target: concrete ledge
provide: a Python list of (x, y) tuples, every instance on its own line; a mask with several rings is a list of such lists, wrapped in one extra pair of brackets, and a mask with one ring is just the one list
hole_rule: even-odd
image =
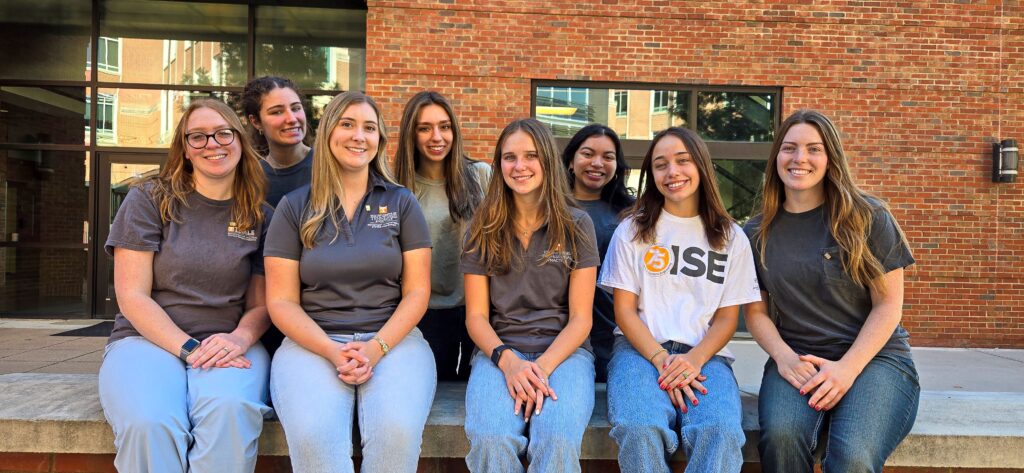
[[(982, 468), (1024, 468), (1024, 393), (1003, 393), (924, 392), (915, 428), (886, 463), (892, 466)], [(99, 406), (96, 375), (77, 375), (20, 373), (0, 376), (0, 452), (114, 454), (112, 433)], [(425, 432), (421, 456), (425, 458), (454, 458), (466, 456), (468, 443), (463, 431), (465, 386), (461, 384), (440, 383)], [(585, 459), (616, 459), (617, 447), (609, 435), (604, 388), (600, 387), (596, 395), (595, 410), (585, 437), (582, 454)], [(757, 462), (757, 386), (742, 386), (743, 426), (748, 438), (743, 453), (747, 461)], [(272, 420), (266, 423), (260, 442), (260, 454), (274, 456), (287, 455), (287, 446), (279, 422)]]

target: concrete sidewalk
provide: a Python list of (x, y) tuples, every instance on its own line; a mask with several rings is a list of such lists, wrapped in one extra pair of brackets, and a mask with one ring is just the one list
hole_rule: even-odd
[[(102, 358), (106, 337), (81, 337), (51, 336), (54, 334), (99, 323), (93, 320), (48, 320), (0, 319), (0, 374), (33, 372), (42, 373), (96, 374)], [(968, 349), (946, 348), (913, 348), (913, 355), (920, 375), (922, 391), (998, 393), (1024, 393), (1024, 349)], [(753, 340), (736, 339), (729, 345), (737, 359), (734, 368), (739, 384), (748, 388), (758, 386), (767, 356)]]

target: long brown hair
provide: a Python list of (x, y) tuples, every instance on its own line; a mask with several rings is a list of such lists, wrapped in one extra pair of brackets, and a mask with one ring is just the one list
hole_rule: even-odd
[[(798, 124), (806, 124), (814, 127), (821, 136), (827, 155), (827, 170), (824, 178), (825, 204), (829, 217), (831, 233), (841, 248), (841, 257), (844, 269), (855, 282), (883, 294), (886, 289), (878, 277), (884, 274), (884, 268), (868, 247), (866, 237), (871, 231), (874, 209), (878, 206), (888, 212), (888, 205), (859, 188), (853, 181), (837, 128), (827, 116), (815, 110), (802, 109), (793, 113), (782, 123), (777, 131), (766, 166), (762, 208), (762, 218), (755, 234), (759, 247), (761, 264), (765, 265), (765, 254), (772, 224), (785, 200), (784, 186), (778, 173), (777, 166), (778, 156), (786, 135), (790, 128)], [(893, 221), (905, 245), (906, 241), (901, 228)]]
[(186, 135), (189, 117), (198, 109), (207, 108), (216, 112), (225, 119), (240, 144), (241, 156), (235, 171), (232, 187), (232, 219), (240, 231), (247, 232), (262, 224), (264, 217), (262, 206), (266, 187), (266, 181), (256, 153), (235, 112), (221, 101), (213, 98), (201, 98), (192, 101), (185, 110), (173, 133), (166, 163), (157, 176), (151, 176), (135, 184), (149, 187), (164, 224), (170, 222), (183, 223), (178, 217), (181, 206), (188, 207), (187, 196), (195, 190), (193, 165), (186, 157), (187, 148)]
[(318, 233), (323, 226), (325, 220), (329, 220), (334, 229), (334, 239), (340, 234), (340, 224), (336, 215), (342, 208), (342, 199), (337, 195), (344, 192), (341, 183), (343, 170), (330, 149), (330, 136), (348, 107), (355, 104), (366, 103), (372, 108), (377, 116), (379, 137), (377, 152), (369, 164), (369, 172), (376, 174), (388, 182), (395, 183), (388, 166), (386, 156), (387, 134), (382, 115), (375, 101), (367, 95), (357, 91), (349, 91), (338, 95), (326, 106), (317, 131), (318, 140), (314, 141), (312, 171), (309, 199), (300, 230), (300, 238), (305, 248), (313, 248)]
[(678, 138), (683, 144), (697, 168), (700, 181), (697, 195), (698, 199), (698, 212), (704, 227), (706, 238), (713, 249), (723, 249), (732, 235), (734, 221), (725, 209), (721, 199), (710, 155), (706, 145), (694, 131), (678, 127), (670, 127), (657, 134), (652, 141), (640, 168), (639, 197), (633, 207), (627, 210), (626, 216), (632, 217), (635, 225), (634, 241), (649, 243), (656, 243), (656, 225), (663, 210), (665, 198), (657, 188), (653, 172), (654, 148), (661, 139), (670, 136)]
[(483, 198), (483, 189), (471, 167), (473, 162), (465, 155), (461, 129), (450, 102), (440, 93), (432, 91), (421, 91), (413, 96), (405, 106), (400, 126), (399, 140), (394, 164), (395, 168), (395, 177), (398, 182), (415, 193), (415, 173), (424, 157), (420, 155), (416, 142), (418, 133), (417, 127), (421, 111), (428, 105), (439, 105), (448, 115), (452, 131), (452, 141), (449, 155), (445, 157), (443, 166), (446, 195), (448, 199), (449, 211), (452, 221), (469, 221)]
[(572, 269), (578, 256), (577, 240), (589, 245), (589, 239), (576, 238), (577, 227), (570, 210), (575, 204), (552, 136), (548, 128), (535, 119), (518, 119), (507, 125), (501, 133), (496, 144), (492, 164), (492, 176), (483, 202), (477, 211), (471, 223), (466, 251), (477, 251), (488, 274), (506, 274), (513, 266), (512, 250), (513, 245), (521, 245), (517, 239), (514, 218), (517, 211), (512, 192), (506, 184), (501, 171), (501, 156), (504, 143), (513, 133), (521, 131), (531, 137), (539, 155), (543, 176), (541, 188), (540, 218), (546, 220), (549, 246), (538, 264), (545, 264), (555, 252), (569, 251), (572, 260), (563, 259), (563, 264)]

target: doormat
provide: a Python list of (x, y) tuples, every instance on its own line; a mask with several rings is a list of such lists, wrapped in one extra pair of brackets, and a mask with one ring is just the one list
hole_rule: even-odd
[(64, 336), (87, 337), (109, 337), (112, 331), (114, 323), (113, 321), (104, 321), (91, 326), (53, 334), (52, 336)]

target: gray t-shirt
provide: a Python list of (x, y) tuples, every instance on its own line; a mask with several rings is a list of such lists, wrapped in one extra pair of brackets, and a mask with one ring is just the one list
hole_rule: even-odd
[[(430, 236), (433, 246), (431, 261), (431, 293), (429, 305), (431, 309), (449, 308), (464, 305), (464, 296), (463, 277), (458, 267), (462, 252), (462, 241), (467, 227), (466, 222), (455, 222), (451, 217), (448, 198), (446, 193), (444, 180), (428, 179), (417, 174), (415, 178), (416, 188), (416, 197), (421, 207), (430, 230)], [(471, 167), (482, 189), (485, 191), (491, 175), (491, 166), (485, 163), (475, 162)]]
[[(233, 200), (213, 201), (193, 191), (187, 198), (187, 206), (180, 206), (178, 216), (182, 223), (170, 222), (164, 224), (150, 192), (151, 184), (130, 189), (116, 216), (105, 244), (105, 251), (112, 256), (115, 247), (139, 251), (154, 252), (151, 296), (178, 327), (191, 336), (201, 340), (215, 333), (229, 332), (235, 329), (245, 309), (245, 297), (252, 274), (263, 274), (262, 246), (273, 210), (268, 206), (264, 206), (265, 219), (262, 228), (240, 233), (235, 227), (231, 217)], [(120, 311), (115, 317), (114, 328), (108, 343), (127, 337), (140, 335)]]
[[(854, 282), (843, 268), (838, 244), (831, 234), (827, 207), (823, 205), (810, 211), (793, 214), (781, 208), (770, 230), (766, 252), (766, 267), (761, 264), (759, 244), (753, 235), (762, 217), (753, 217), (744, 228), (751, 240), (760, 287), (769, 293), (769, 310), (783, 340), (799, 353), (811, 354), (833, 360), (841, 358), (855, 341), (872, 308), (871, 296), (868, 288)], [(893, 217), (881, 207), (876, 206), (867, 242), (869, 248), (887, 272), (912, 265), (915, 260), (901, 238)], [(880, 352), (911, 356), (907, 331), (900, 324)]]
[[(600, 200), (578, 201), (581, 207), (591, 219), (594, 225), (600, 260), (603, 265), (611, 239), (620, 222), (618, 214), (607, 201)], [(591, 333), (592, 340), (613, 340), (613, 331), (616, 327), (612, 294), (600, 289), (596, 289), (593, 310), (593, 327)]]
[[(513, 267), (508, 273), (499, 275), (488, 275), (478, 252), (464, 252), (459, 269), (464, 273), (489, 276), (490, 314), (490, 324), (502, 342), (522, 352), (536, 353), (545, 351), (568, 322), (569, 307), (568, 294), (570, 269), (562, 262), (571, 257), (568, 251), (554, 254), (545, 264), (539, 264), (550, 244), (546, 225), (539, 228), (532, 236), (526, 251), (517, 243), (513, 245)], [(593, 225), (589, 217), (581, 210), (573, 208), (571, 212), (576, 225), (577, 269), (597, 266), (599, 262), (597, 252)], [(589, 340), (582, 347), (590, 350)]]
[(269, 229), (264, 256), (285, 258), (299, 261), (302, 309), (328, 334), (346, 334), (378, 331), (387, 321), (401, 301), (401, 278), (403, 266), (402, 252), (431, 246), (428, 227), (414, 196), (406, 188), (387, 182), (371, 171), (368, 189), (350, 223), (342, 210), (337, 213), (341, 232), (335, 239), (335, 230), (328, 218), (320, 229), (312, 249), (303, 248), (299, 234), (309, 200), (310, 186), (303, 186), (282, 198)]
[(268, 182), (266, 200), (272, 207), (276, 207), (282, 197), (293, 190), (310, 183), (313, 158), (313, 149), (311, 148), (307, 156), (297, 163), (285, 168), (275, 169), (265, 160), (260, 160), (260, 162)]

